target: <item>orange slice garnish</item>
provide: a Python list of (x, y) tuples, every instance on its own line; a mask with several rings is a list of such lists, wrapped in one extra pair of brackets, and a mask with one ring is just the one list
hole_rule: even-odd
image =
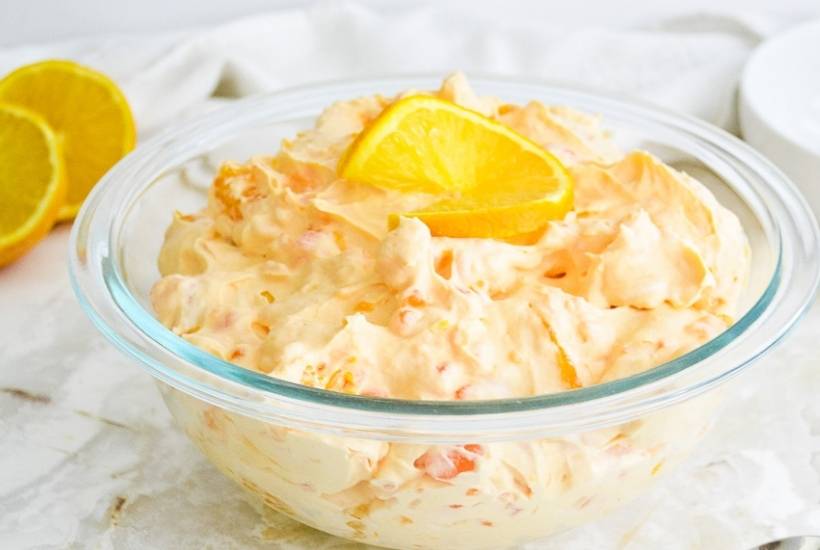
[(460, 237), (511, 238), (536, 232), (551, 220), (562, 218), (573, 206), (573, 185), (571, 177), (559, 160), (538, 145), (496, 121), (445, 100), (430, 96), (419, 95), (405, 98), (393, 103), (353, 142), (340, 163), (339, 171), (342, 178), (393, 190), (440, 195), (441, 200), (420, 211), (397, 213), (390, 216), (390, 225), (395, 227), (399, 216), (415, 217), (426, 223), (434, 235)]

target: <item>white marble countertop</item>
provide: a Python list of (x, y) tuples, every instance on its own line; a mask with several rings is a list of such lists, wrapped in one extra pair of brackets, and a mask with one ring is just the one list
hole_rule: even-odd
[[(356, 544), (324, 535), (272, 512), (262, 517), (247, 503), (242, 491), (220, 475), (173, 424), (150, 376), (118, 352), (90, 325), (69, 288), (65, 260), (69, 228), (63, 225), (25, 259), (0, 272), (0, 443), (0, 549), (59, 548), (278, 548), (358, 548)], [(820, 354), (816, 351), (820, 330), (820, 306), (816, 305), (786, 342), (732, 383), (728, 405), (712, 433), (686, 464), (647, 495), (600, 522), (568, 532), (551, 541), (530, 545), (530, 549), (687, 549), (730, 550), (788, 534), (820, 532)]]

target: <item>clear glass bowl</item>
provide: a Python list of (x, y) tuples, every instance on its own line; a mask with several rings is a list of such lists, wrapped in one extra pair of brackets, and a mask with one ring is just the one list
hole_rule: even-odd
[[(721, 384), (763, 355), (788, 332), (809, 305), (818, 285), (818, 227), (804, 199), (776, 168), (739, 140), (698, 120), (623, 99), (546, 84), (487, 78), (472, 80), (478, 91), (516, 103), (535, 99), (600, 114), (623, 148), (642, 148), (700, 179), (740, 218), (752, 244), (753, 270), (737, 322), (725, 333), (680, 358), (632, 377), (573, 391), (521, 399), (463, 402), (422, 402), (351, 396), (284, 382), (225, 362), (195, 347), (163, 327), (151, 314), (148, 292), (159, 276), (155, 261), (173, 210), (192, 211), (202, 207), (214, 171), (221, 161), (275, 151), (281, 139), (309, 126), (323, 107), (336, 100), (365, 95), (438, 87), (435, 77), (401, 77), (318, 84), (246, 100), (169, 131), (144, 144), (114, 167), (99, 183), (81, 211), (72, 234), (70, 265), (75, 291), (92, 321), (112, 342), (157, 378), (168, 406), (180, 426), (220, 470), (271, 507), (309, 525), (343, 537), (395, 548), (485, 548), (514, 545), (588, 522), (644, 490), (689, 453), (715, 419)], [(468, 470), (446, 481), (422, 476), (414, 462), (436, 454), (459, 454), (471, 462)]]

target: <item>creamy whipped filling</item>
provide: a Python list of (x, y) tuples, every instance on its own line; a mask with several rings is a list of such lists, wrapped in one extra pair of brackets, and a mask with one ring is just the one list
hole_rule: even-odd
[(158, 261), (162, 277), (152, 290), (152, 304), (161, 322), (193, 344), (240, 366), (304, 385), (357, 394), (408, 399), (453, 400), (523, 397), (562, 391), (629, 376), (675, 358), (716, 336), (731, 324), (749, 269), (749, 249), (740, 223), (702, 184), (644, 151), (620, 152), (596, 118), (567, 108), (546, 106), (534, 101), (520, 107), (475, 94), (461, 74), (448, 78), (436, 94), (501, 122), (552, 152), (567, 165), (575, 181), (575, 209), (562, 220), (549, 222), (537, 242), (524, 245), (499, 240), (434, 237), (420, 220), (405, 217), (394, 230), (388, 231), (387, 214), (419, 209), (437, 200), (434, 196), (385, 190), (340, 179), (336, 173), (337, 161), (357, 134), (392, 101), (378, 95), (332, 104), (319, 118), (314, 128), (284, 142), (277, 155), (223, 166), (211, 186), (207, 208), (193, 214), (175, 214)]
[[(223, 166), (210, 189), (208, 204), (200, 213), (175, 215), (158, 260), (162, 276), (151, 293), (158, 319), (186, 340), (228, 361), (271, 376), (319, 388), (364, 395), (411, 399), (452, 400), (521, 397), (563, 391), (632, 375), (679, 356), (714, 337), (731, 324), (749, 271), (749, 247), (738, 220), (700, 183), (643, 151), (620, 152), (596, 118), (569, 109), (532, 102), (522, 107), (475, 95), (461, 74), (447, 79), (436, 94), (510, 126), (562, 159), (575, 180), (575, 209), (562, 220), (548, 223), (534, 244), (432, 236), (424, 223), (407, 217), (389, 232), (388, 214), (420, 209), (438, 199), (429, 195), (393, 192), (338, 179), (335, 171), (340, 157), (356, 135), (392, 101), (379, 96), (330, 105), (312, 129), (284, 142), (277, 155)], [(708, 427), (718, 398), (712, 393), (617, 426), (541, 439), (480, 444), (435, 445), (362, 439), (287, 428), (223, 410), (166, 387), (166, 400), (180, 425), (220, 469), (271, 507), (325, 531), (366, 542), (400, 548), (493, 548), (540, 537), (595, 518), (633, 496), (689, 452)]]

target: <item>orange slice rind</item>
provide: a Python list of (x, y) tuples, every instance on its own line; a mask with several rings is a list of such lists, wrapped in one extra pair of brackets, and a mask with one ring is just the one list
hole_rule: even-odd
[(37, 114), (20, 107), (0, 102), (0, 266), (7, 264), (23, 255), (45, 236), (56, 220), (66, 192), (66, 184), (61, 156), (59, 140), (45, 120)]
[(388, 224), (394, 228), (400, 216), (416, 217), (425, 223), (434, 235), (455, 237), (510, 238), (535, 232), (552, 220), (562, 218), (573, 206), (572, 179), (560, 161), (538, 145), (498, 122), (448, 101), (431, 96), (419, 95), (400, 99), (387, 108), (351, 145), (340, 162), (339, 173), (342, 178), (393, 190), (439, 195), (442, 199), (424, 210), (390, 214)]

